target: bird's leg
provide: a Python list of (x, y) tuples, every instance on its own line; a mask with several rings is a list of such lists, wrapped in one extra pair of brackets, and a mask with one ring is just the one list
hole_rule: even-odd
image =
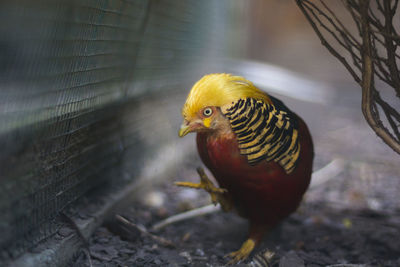
[(261, 242), (262, 238), (269, 228), (267, 225), (265, 225), (258, 223), (254, 223), (250, 222), (249, 237), (242, 245), (240, 249), (236, 251), (230, 253), (225, 256), (231, 258), (231, 259), (228, 263), (229, 265), (237, 263), (244, 260), (248, 258), (248, 257), (257, 245)]
[(175, 182), (176, 185), (184, 187), (188, 187), (196, 189), (203, 189), (209, 193), (211, 197), (212, 203), (216, 205), (219, 202), (221, 206), (224, 211), (228, 211), (231, 210), (233, 205), (231, 203), (226, 195), (227, 191), (226, 189), (216, 187), (208, 177), (204, 171), (204, 169), (198, 166), (197, 171), (200, 177), (200, 183), (184, 182)]

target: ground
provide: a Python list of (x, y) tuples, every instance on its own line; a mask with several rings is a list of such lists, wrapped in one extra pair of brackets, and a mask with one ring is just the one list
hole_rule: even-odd
[[(400, 266), (400, 243), (398, 242), (400, 217), (400, 213), (387, 215), (370, 211), (337, 211), (313, 205), (303, 205), (298, 212), (291, 216), (266, 236), (263, 242), (246, 263), (260, 262), (260, 256), (267, 250), (276, 254), (270, 261), (271, 266), (324, 266), (343, 263), (362, 264), (366, 266)], [(167, 246), (140, 232), (134, 227), (126, 227), (116, 219), (99, 228), (90, 240), (90, 250), (93, 266), (220, 266), (226, 264), (227, 260), (224, 255), (240, 247), (241, 243), (246, 237), (247, 222), (234, 214), (218, 212), (171, 225), (153, 234), (171, 241), (174, 246)], [(138, 225), (143, 225), (149, 228), (168, 213), (163, 207), (158, 209), (149, 209), (144, 206), (137, 205), (121, 215)], [(75, 262), (75, 266), (90, 266), (86, 256), (82, 251), (78, 256)], [(173, 202), (168, 202), (173, 206)]]

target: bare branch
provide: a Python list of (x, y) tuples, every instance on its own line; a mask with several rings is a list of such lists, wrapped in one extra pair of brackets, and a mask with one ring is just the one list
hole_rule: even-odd
[(372, 95), (374, 83), (373, 78), (373, 64), (371, 58), (372, 54), (371, 51), (370, 32), (368, 20), (368, 12), (369, 0), (360, 1), (360, 5), (362, 14), (362, 25), (363, 47), (363, 55), (362, 53), (363, 61), (362, 84), (362, 109), (364, 116), (371, 127), (381, 139), (396, 151), (396, 152), (400, 154), (400, 144), (390, 133), (382, 124), (381, 120), (379, 120), (378, 110), (374, 108), (376, 114), (373, 114), (372, 111), (373, 95)]
[[(310, 0), (295, 0), (298, 6), (316, 33), (322, 44), (335, 57), (342, 63), (362, 89), (362, 110), (366, 120), (379, 137), (395, 151), (400, 154), (400, 115), (397, 110), (381, 98), (379, 91), (375, 88), (375, 76), (391, 87), (400, 99), (400, 79), (398, 63), (400, 56), (396, 51), (400, 43), (400, 37), (393, 24), (393, 19), (398, 8), (399, 0), (341, 0), (340, 2), (352, 18), (361, 40), (357, 38), (355, 33), (350, 30), (350, 25), (341, 21), (340, 16), (334, 12), (330, 5), (338, 5), (338, 1)], [(347, 54), (352, 59), (352, 63), (338, 51), (340, 47), (344, 48)]]
[[(395, 84), (400, 85), (400, 81), (399, 72), (396, 63), (395, 58), (395, 54), (396, 48), (393, 44), (393, 40), (387, 36), (392, 34), (392, 19), (394, 14), (391, 9), (390, 6), (390, 2), (388, 1), (384, 1), (385, 17), (385, 30), (384, 32), (388, 34), (384, 36), (387, 54), (388, 65), (390, 72), (392, 78)], [(393, 87), (396, 91), (398, 96), (400, 96), (400, 87)]]
[(338, 53), (326, 40), (323, 36), (321, 32), (319, 31), (318, 27), (314, 22), (303, 6), (304, 3), (309, 3), (309, 1), (305, 0), (296, 0), (299, 7), (307, 19), (318, 36), (320, 40), (322, 45), (326, 47), (330, 53), (336, 57), (346, 68), (350, 73), (356, 82), (360, 84), (361, 80), (348, 63), (345, 58)]

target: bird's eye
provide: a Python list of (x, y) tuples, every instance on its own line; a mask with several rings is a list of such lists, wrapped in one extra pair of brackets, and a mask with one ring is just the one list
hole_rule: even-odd
[(207, 107), (209, 108), (205, 108), (203, 111), (203, 115), (207, 117), (211, 116), (213, 112), (211, 108)]

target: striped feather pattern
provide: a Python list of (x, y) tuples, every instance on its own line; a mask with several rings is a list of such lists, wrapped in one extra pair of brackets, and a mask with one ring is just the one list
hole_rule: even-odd
[(280, 100), (271, 97), (272, 104), (265, 103), (261, 100), (257, 100), (252, 98), (241, 99), (234, 103), (224, 114), (229, 119), (233, 131), (237, 137), (241, 154), (246, 156), (249, 163), (253, 165), (263, 160), (274, 161), (281, 165), (288, 174), (293, 171), (299, 158), (300, 148), (298, 137), (298, 128), (296, 115), (291, 112)]

